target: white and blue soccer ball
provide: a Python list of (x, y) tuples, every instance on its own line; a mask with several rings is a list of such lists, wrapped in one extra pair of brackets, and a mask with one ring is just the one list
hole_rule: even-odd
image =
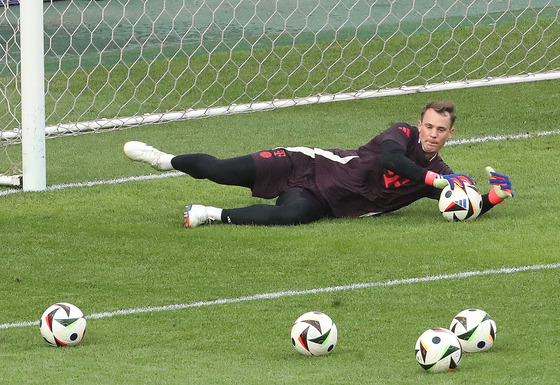
[(459, 221), (474, 220), (479, 216), (482, 208), (482, 195), (476, 186), (465, 182), (464, 187), (457, 184), (456, 183), (452, 191), (449, 185), (442, 190), (439, 200), (439, 210), (445, 219), (456, 222)]
[(40, 331), (43, 337), (48, 344), (54, 346), (71, 346), (76, 345), (82, 341), (86, 331), (86, 321), (81, 310), (76, 306), (69, 303), (65, 303), (61, 302), (53, 305), (47, 308), (42, 315), (40, 321)]
[(416, 358), (421, 367), (428, 372), (433, 373), (441, 373), (455, 370), (461, 361), (462, 355), (461, 345), (459, 339), (450, 330), (443, 328), (433, 328), (425, 331), (418, 339), (415, 346), (415, 352)]
[(497, 334), (497, 327), (495, 322), (492, 318), (486, 311), (479, 309), (466, 309), (455, 316), (450, 325), (450, 329), (460, 340), (463, 352), (469, 353), (486, 351), (490, 349), (495, 342)]
[(308, 356), (320, 356), (329, 354), (333, 350), (337, 343), (338, 337), (338, 333), (336, 325), (328, 315), (321, 312), (307, 312), (299, 317), (292, 326), (291, 331), (291, 342), (295, 349), (302, 354)]

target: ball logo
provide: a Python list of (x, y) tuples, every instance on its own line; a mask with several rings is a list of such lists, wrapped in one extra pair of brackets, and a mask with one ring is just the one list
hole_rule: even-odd
[(272, 157), (272, 153), (268, 151), (263, 151), (258, 154), (263, 158), (267, 159), (271, 157)]
[(456, 211), (465, 210), (469, 208), (468, 201), (467, 199), (461, 199), (459, 200), (453, 201), (446, 209), (447, 212)]

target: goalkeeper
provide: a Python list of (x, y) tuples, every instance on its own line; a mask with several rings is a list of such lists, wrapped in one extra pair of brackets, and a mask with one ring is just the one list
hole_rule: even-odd
[[(250, 188), (253, 196), (268, 199), (277, 198), (275, 205), (259, 204), (241, 208), (226, 209), (196, 204), (186, 205), (185, 228), (195, 227), (215, 221), (232, 224), (277, 225), (293, 225), (307, 223), (328, 217), (366, 217), (394, 211), (422, 198), (438, 199), (442, 189), (448, 185), (474, 183), (471, 178), (463, 174), (455, 174), (437, 153), (453, 135), (456, 117), (453, 102), (434, 102), (423, 107), (417, 127), (406, 123), (396, 123), (356, 150), (324, 149), (305, 147), (283, 147), (228, 159), (219, 159), (207, 154), (186, 154), (177, 156), (162, 152), (144, 143), (136, 141), (127, 142), (124, 146), (124, 152), (131, 159), (148, 163), (158, 170), (179, 170), (197, 179), (208, 179), (219, 184), (240, 186)], [(488, 194), (483, 195), (482, 214), (513, 194), (509, 178), (488, 167), (489, 182), (493, 187)]]

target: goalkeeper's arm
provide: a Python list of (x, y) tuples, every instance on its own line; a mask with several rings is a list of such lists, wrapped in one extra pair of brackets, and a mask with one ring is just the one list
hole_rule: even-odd
[(452, 190), (455, 184), (462, 185), (466, 182), (472, 184), (476, 183), (471, 178), (463, 174), (452, 174), (444, 175), (429, 171), (413, 162), (405, 155), (405, 151), (399, 143), (391, 140), (387, 140), (381, 143), (381, 162), (384, 167), (406, 178), (414, 181), (418, 183), (423, 183), (443, 190), (449, 184)]

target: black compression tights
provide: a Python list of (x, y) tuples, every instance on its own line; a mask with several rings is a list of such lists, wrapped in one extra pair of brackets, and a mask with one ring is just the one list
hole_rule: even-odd
[(247, 207), (234, 209), (224, 209), (222, 213), (222, 221), (226, 223), (239, 224), (270, 225), (297, 225), (312, 222), (328, 216), (328, 213), (316, 199), (299, 189), (293, 188), (282, 192), (278, 198), (275, 205), (255, 205)]
[(171, 164), (175, 169), (188, 174), (194, 178), (199, 179), (208, 179), (219, 184), (240, 186), (250, 188), (254, 186), (256, 171), (254, 162), (250, 155), (223, 160), (207, 154), (186, 154), (176, 156), (172, 159)]
[[(247, 207), (232, 209), (224, 209), (222, 213), (222, 222), (234, 224), (276, 225), (294, 225), (312, 222), (327, 216), (329, 212), (313, 197), (299, 189), (289, 189), (280, 194), (275, 205), (255, 205)], [(220, 184), (240, 186), (250, 188), (254, 187), (256, 171), (253, 159), (249, 155), (228, 159), (219, 159), (207, 154), (187, 154), (174, 157), (171, 162), (173, 167), (177, 170), (184, 172), (197, 179), (207, 179)]]

